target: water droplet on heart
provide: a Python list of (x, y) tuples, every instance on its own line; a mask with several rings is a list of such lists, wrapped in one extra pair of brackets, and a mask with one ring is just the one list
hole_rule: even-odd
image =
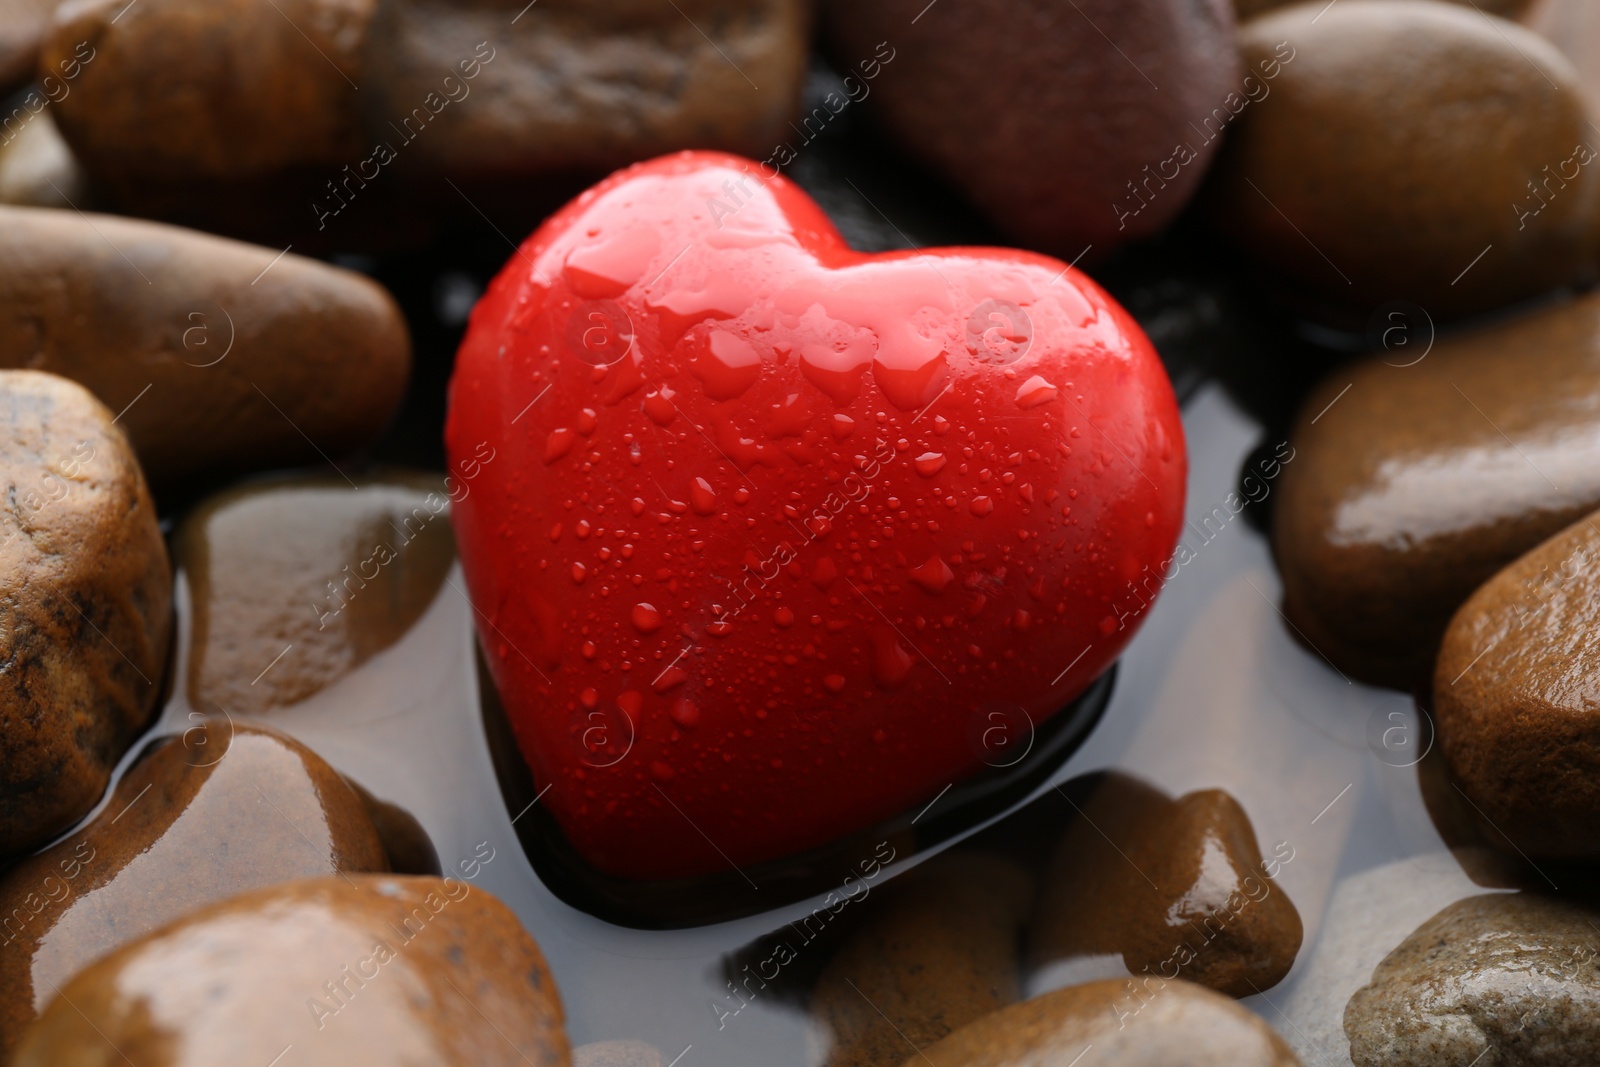
[(1017, 405), (1024, 410), (1043, 405), (1055, 399), (1058, 394), (1057, 388), (1047, 380), (1035, 374), (1019, 386), (1015, 395)]
[(931, 593), (937, 594), (942, 592), (954, 578), (954, 573), (945, 561), (937, 555), (933, 555), (926, 562), (909, 570), (909, 576), (921, 587)]
[(710, 328), (702, 341), (691, 342), (695, 354), (691, 360), (691, 370), (701, 381), (707, 396), (715, 400), (730, 400), (742, 395), (759, 379), (762, 364), (759, 352), (744, 338), (723, 329)]
[(652, 682), (653, 689), (658, 693), (667, 692), (686, 681), (688, 676), (684, 670), (673, 665), (664, 671)]
[(976, 517), (983, 517), (991, 514), (995, 506), (991, 497), (985, 495), (981, 495), (973, 498), (969, 503), (969, 512)]
[(913, 461), (914, 467), (918, 474), (924, 477), (932, 477), (945, 467), (946, 458), (942, 453), (928, 452), (919, 456)]
[(825, 687), (831, 691), (836, 693), (842, 691), (846, 685), (846, 680), (844, 676), (836, 673), (827, 675), (823, 680)]
[(831, 419), (832, 431), (835, 438), (841, 441), (849, 437), (855, 428), (855, 422), (850, 416), (842, 414), (834, 414)]
[(597, 656), (597, 648), (593, 641), (585, 641), (581, 648), (581, 653), (585, 659), (592, 660)]
[(838, 571), (837, 566), (830, 556), (824, 556), (815, 564), (812, 575), (812, 582), (821, 590), (827, 590), (837, 578)]
[(710, 483), (704, 477), (696, 477), (690, 489), (690, 505), (697, 514), (704, 515), (713, 514), (716, 510), (716, 504), (715, 493)]
[(671, 424), (677, 416), (677, 409), (672, 399), (676, 394), (669, 388), (663, 386), (660, 390), (647, 394), (642, 405), (645, 414), (660, 426), (665, 427)]
[(669, 711), (670, 717), (679, 725), (686, 728), (692, 728), (699, 724), (701, 711), (696, 704), (686, 699), (679, 699), (673, 703)]
[(794, 611), (786, 606), (777, 609), (774, 614), (774, 621), (777, 626), (781, 628), (788, 628), (794, 625), (795, 619)]
[(888, 689), (896, 688), (903, 683), (915, 663), (914, 657), (900, 645), (897, 634), (890, 627), (880, 626), (872, 630), (872, 643), (871, 668), (875, 682), (881, 687)]
[(580, 562), (575, 562), (571, 565), (570, 574), (574, 583), (581, 584), (585, 581), (587, 574), (586, 566)]
[(567, 454), (571, 449), (576, 436), (572, 430), (567, 428), (558, 428), (550, 433), (547, 439), (544, 452), (544, 462), (548, 464), (553, 463)]
[(584, 689), (580, 694), (580, 701), (583, 706), (588, 709), (592, 709), (596, 707), (598, 703), (598, 693), (594, 688), (590, 687)]
[(640, 632), (646, 634), (654, 632), (660, 628), (663, 620), (659, 611), (652, 604), (642, 602), (634, 605), (631, 615), (633, 625)]

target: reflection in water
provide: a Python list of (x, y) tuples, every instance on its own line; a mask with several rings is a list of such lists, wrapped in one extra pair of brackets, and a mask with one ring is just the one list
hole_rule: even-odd
[(799, 855), (703, 878), (644, 882), (607, 875), (585, 862), (536, 798), (541, 794), (518, 750), (511, 728), (480, 656), (476, 659), (484, 725), (497, 775), (508, 809), (518, 813), (518, 837), (545, 886), (568, 904), (614, 923), (645, 928), (671, 928), (727, 921), (830, 890), (865, 857), (889, 855), (903, 859), (936, 846), (1016, 804), (1056, 772), (1098, 721), (1113, 690), (1115, 669), (1102, 676), (1082, 696), (1028, 735), (1028, 748), (1015, 756), (979, 736), (995, 753), (989, 767), (973, 777), (937, 791), (931, 799), (880, 824)]
[(1245, 815), (1232, 798), (1215, 789), (1173, 800), (1144, 783), (1113, 771), (1075, 778), (885, 886), (862, 886), (814, 938), (804, 920), (782, 926), (724, 958), (719, 972), (728, 992), (712, 1009), (723, 1027), (756, 1002), (806, 1012), (818, 1028), (828, 1067), (872, 1067), (902, 1063), (908, 1041), (923, 1048), (980, 1016), (1056, 984), (1045, 977), (1068, 970), (1076, 981), (1093, 975), (1081, 965), (1117, 964), (1102, 974), (1159, 986), (1180, 976), (1238, 995), (1269, 988), (1285, 975), (1300, 944), (1300, 918), (1274, 879), (1293, 858), (1293, 848), (1263, 860)]

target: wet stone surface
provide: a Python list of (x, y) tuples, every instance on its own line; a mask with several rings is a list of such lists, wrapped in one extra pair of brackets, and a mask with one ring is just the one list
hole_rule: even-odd
[(1222, 790), (1204, 790), (1173, 800), (1147, 784), (1115, 772), (1105, 775), (1063, 837), (1052, 856), (1028, 934), (1028, 964), (1034, 974), (1080, 957), (1117, 954), (1133, 975), (1188, 980), (1239, 998), (1264, 991), (1281, 981), (1296, 958), (1302, 938), (1301, 916), (1273, 876), (1280, 864), (1264, 860), (1249, 819), (1235, 799)]
[(1600, 438), (1593, 416), (1600, 403), (1600, 297), (1592, 294), (1492, 325), (1440, 338), (1430, 351), (1372, 357), (1330, 374), (1305, 402), (1289, 439), (1296, 456), (1283, 470), (1273, 514), (1272, 546), (1283, 582), (1283, 609), (1295, 632), (1345, 674), (1361, 681), (1411, 690), (1431, 678), (1435, 652), (1453, 613), (1478, 586), (1519, 556), (1600, 505)]
[(163, 738), (123, 776), (104, 808), (87, 826), (8, 871), (0, 886), (0, 1057), (9, 1053), (22, 1030), (69, 978), (96, 958), (199, 907), (246, 890), (316, 874), (388, 870), (384, 844), (361, 795), (309, 749), (281, 735), (219, 721), (199, 723), (180, 736)]
[(1419, 927), (1375, 968), (1370, 983), (1352, 995), (1344, 1015), (1344, 1027), (1351, 1044), (1351, 1060), (1359, 1067), (1432, 1067), (1470, 1063), (1491, 1067), (1577, 1067), (1600, 1058), (1600, 963), (1597, 959), (1595, 921), (1600, 914), (1588, 906), (1527, 893), (1478, 895), (1453, 903)]
[(148, 722), (160, 696), (172, 627), (171, 570), (144, 478), (111, 412), (81, 387), (63, 379), (31, 371), (0, 371), (0, 472), (7, 508), (0, 526), (0, 573), (5, 575), (6, 594), (0, 608), (0, 660), (5, 666), (0, 708), (0, 856), (11, 856), (47, 841), (92, 809), (108, 783), (112, 768)]
[(189, 703), (209, 713), (257, 714), (293, 705), (328, 687), (397, 642), (414, 625), (442, 589), (455, 554), (448, 512), (452, 495), (470, 491), (470, 484), (434, 475), (396, 473), (364, 478), (358, 488), (335, 476), (284, 477), (239, 487), (206, 501), (188, 517), (176, 540), (176, 560), (187, 578), (193, 619), (185, 690)]
[(108, 1042), (140, 1067), (193, 1067), (221, 1063), (266, 1063), (292, 1045), (297, 1062), (318, 1067), (360, 1063), (428, 1062), (503, 1067), (565, 1067), (570, 1061), (560, 999), (539, 947), (500, 900), (459, 880), (373, 875), (307, 879), (251, 892), (190, 914), (96, 962), (67, 983), (18, 1045), (16, 1067), (103, 1062)]
[(1165, 1067), (1176, 1062), (1201, 1067), (1299, 1067), (1300, 1061), (1282, 1039), (1258, 1017), (1216, 993), (1184, 981), (1166, 982), (1156, 979), (1140, 989), (1131, 981), (1102, 981), (1064, 988), (995, 1012), (903, 1061), (903, 1067), (930, 1063), (937, 1067), (1026, 1067), (1068, 1065), (1088, 1049), (1108, 1063), (1137, 1067)]

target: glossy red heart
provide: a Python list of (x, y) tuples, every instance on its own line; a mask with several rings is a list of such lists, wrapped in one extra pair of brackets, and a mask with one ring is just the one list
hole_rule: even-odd
[(992, 730), (1043, 723), (1108, 667), (1131, 636), (1181, 524), (1187, 458), (1176, 404), (1161, 362), (1134, 321), (1085, 276), (1046, 256), (1004, 249), (964, 248), (870, 255), (853, 252), (803, 191), (739, 157), (689, 152), (640, 164), (607, 178), (549, 219), (512, 258), (474, 310), (452, 380), (446, 442), (457, 487), (453, 518), (486, 658), (538, 788), (572, 845), (602, 872), (642, 879), (693, 876), (785, 856), (877, 822), (980, 770), (1008, 740)]

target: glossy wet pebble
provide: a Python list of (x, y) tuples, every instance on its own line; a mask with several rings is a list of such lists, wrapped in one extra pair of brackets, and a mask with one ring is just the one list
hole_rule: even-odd
[(191, 914), (97, 961), (66, 984), (22, 1039), (13, 1067), (138, 1063), (139, 1067), (212, 1067), (217, 1064), (268, 1064), (291, 1045), (295, 1063), (309, 1067), (397, 1067), (422, 1063), (464, 1067), (565, 1067), (570, 1061), (559, 996), (539, 948), (507, 907), (486, 892), (459, 880), (376, 875), (301, 880), (248, 893)]
[(1516, 558), (1600, 505), (1600, 438), (1593, 415), (1600, 402), (1600, 296), (1592, 295), (1487, 328), (1441, 339), (1423, 359), (1399, 349), (1333, 374), (1305, 401), (1291, 437), (1296, 459), (1283, 470), (1271, 537), (1284, 588), (1283, 608), (1294, 630), (1344, 673), (1357, 680), (1410, 689), (1432, 676), (1435, 651), (1454, 611), (1478, 586)]
[(983, 1015), (1017, 1001), (1021, 996), (1017, 941), (1034, 893), (1034, 880), (1014, 863), (994, 855), (958, 852), (939, 857), (893, 885), (872, 891), (873, 898), (854, 906), (870, 909), (821, 975), (811, 999), (812, 1016), (825, 1026), (832, 1043), (827, 1067), (877, 1067), (901, 1062), (909, 1041), (922, 1048)]
[(1586, 266), (1587, 244), (1600, 202), (1600, 158), (1576, 71), (1550, 42), (1520, 25), (1437, 0), (1345, 0), (1334, 5), (1305, 3), (1247, 22), (1239, 41), (1248, 65), (1273, 56), (1285, 60), (1269, 95), (1243, 112), (1218, 163), (1215, 206), (1228, 235), (1303, 292), (1365, 316), (1387, 302), (1406, 299), (1438, 319), (1492, 308), (1572, 282)]
[(1103, 255), (1120, 243), (1159, 232), (1180, 212), (1199, 185), (1243, 90), (1229, 0), (1084, 0), (1067, 6), (1043, 0), (1005, 0), (939, 5), (925, 11), (926, 0), (900, 0), (869, 4), (832, 0), (822, 5), (835, 67), (852, 78), (844, 86), (876, 114), (892, 137), (966, 193), (974, 203), (1021, 244), (1073, 259), (1092, 245), (1091, 257)]
[(0, 756), (0, 856), (7, 857), (47, 841), (90, 810), (105, 790), (113, 766), (146, 724), (158, 699), (172, 628), (171, 569), (146, 483), (112, 412), (73, 381), (34, 371), (0, 371), (0, 470), (9, 507), (0, 526), (0, 573), (5, 576), (5, 597), (0, 609)]
[(1445, 634), (1434, 679), (1434, 710), (1440, 747), (1452, 779), (1478, 810), (1488, 841), (1509, 844), (1532, 859), (1600, 859), (1600, 736), (1596, 735), (1594, 696), (1600, 677), (1600, 516), (1590, 515), (1534, 549), (1491, 578), (1462, 606)]
[(67, 208), (74, 204), (88, 210), (94, 207), (88, 178), (64, 141), (49, 114), (45, 111), (18, 128), (10, 141), (0, 136), (0, 204), (44, 207)]
[(1301, 917), (1283, 890), (1270, 877), (1247, 815), (1232, 796), (1218, 789), (1191, 793), (1174, 800), (1145, 783), (1114, 773), (1108, 773), (1054, 852), (1028, 935), (1028, 963), (1032, 972), (1078, 957), (1119, 954), (1132, 974), (1186, 979), (1239, 998), (1268, 989), (1281, 980), (1292, 966), (1302, 939)]
[[(1538, 0), (1449, 0), (1462, 5), (1473, 7), (1480, 11), (1510, 18), (1518, 18), (1527, 13), (1534, 7)], [(1306, 0), (1234, 0), (1234, 6), (1239, 19), (1248, 19), (1274, 9), (1289, 6)]]
[(1299, 1067), (1300, 1059), (1262, 1019), (1222, 995), (1188, 982), (1151, 980), (1149, 987), (1136, 987), (1133, 981), (1108, 980), (1064, 988), (990, 1014), (902, 1061), (904, 1067), (1069, 1067), (1076, 1057), (1124, 1067), (1167, 1067), (1179, 1063), (1194, 1067)]
[(84, 384), (117, 413), (152, 484), (274, 467), (340, 455), (376, 437), (396, 410), (409, 374), (411, 342), (395, 302), (381, 287), (360, 275), (297, 256), (164, 225), (64, 210), (0, 207), (0, 361), (60, 373)]
[(319, 874), (388, 870), (384, 847), (361, 796), (312, 751), (281, 735), (215, 720), (163, 740), (122, 778), (108, 803), (88, 826), (9, 871), (0, 886), (0, 1060), (11, 1050), (18, 1034), (69, 978), (94, 959), (189, 912), (242, 891)]
[(1477, 895), (1451, 904), (1424, 923), (1381, 961), (1368, 984), (1351, 997), (1343, 1018), (1356, 1067), (1448, 1067), (1473, 1063), (1480, 1067), (1585, 1067), (1600, 1060), (1600, 954), (1595, 947), (1595, 923), (1600, 913), (1571, 902), (1526, 893)]
[(357, 90), (363, 79), (359, 52), (374, 0), (219, 0), (199, 5), (177, 0), (142, 0), (132, 8), (115, 0), (83, 0), (60, 9), (41, 49), (41, 65), (48, 69), (74, 55), (81, 42), (90, 41), (94, 54), (53, 109), (66, 137), (90, 171), (118, 188), (150, 181), (203, 177), (244, 180), (268, 178), (297, 167), (324, 167), (332, 171), (361, 157), (369, 147), (361, 134)]
[(209, 499), (187, 519), (176, 541), (177, 561), (186, 576), (194, 619), (186, 683), (189, 703), (208, 712), (257, 713), (292, 705), (326, 688), (400, 639), (435, 599), (454, 558), (448, 508), (451, 493), (471, 492), (471, 483), (437, 476), (397, 474), (364, 481), (358, 489), (338, 477), (303, 477), (254, 483)]
[(674, 5), (631, 4), (600, 9), (499, 0), (469, 5), (426, 0), (393, 0), (377, 5), (366, 48), (364, 92), (371, 137), (429, 169), (467, 180), (578, 170), (601, 172), (685, 147), (724, 149), (765, 160), (776, 145), (795, 136), (789, 126), (807, 61), (809, 10), (801, 0), (681, 0)]
[(662, 1067), (665, 1062), (659, 1050), (647, 1043), (631, 1040), (610, 1040), (586, 1044), (573, 1049), (572, 1067)]
[(6, 93), (29, 81), (35, 74), (40, 43), (58, 0), (0, 0), (0, 94)]

